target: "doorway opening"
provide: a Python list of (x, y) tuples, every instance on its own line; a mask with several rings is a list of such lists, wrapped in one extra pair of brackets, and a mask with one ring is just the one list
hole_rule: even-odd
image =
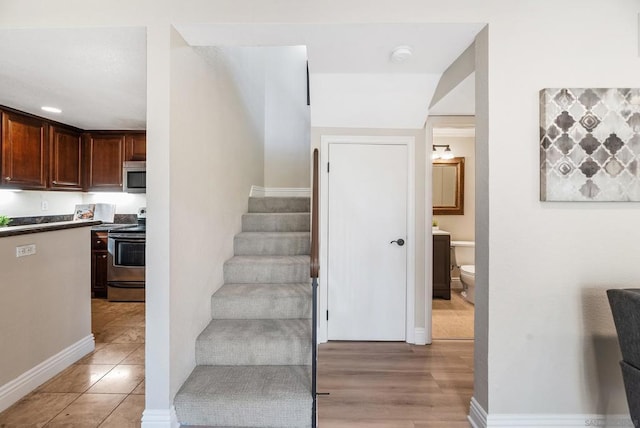
[(434, 148), (445, 147), (450, 151), (444, 160), (439, 150), (432, 150), (432, 198), (433, 214), (432, 218), (433, 256), (432, 339), (474, 339), (475, 255), (475, 130), (474, 116), (453, 117), (443, 116), (430, 119), (432, 126), (432, 139)]

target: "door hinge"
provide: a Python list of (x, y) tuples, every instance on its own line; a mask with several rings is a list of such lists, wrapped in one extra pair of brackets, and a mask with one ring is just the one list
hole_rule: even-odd
[(330, 164), (331, 163), (327, 162), (327, 173), (331, 172), (330, 171)]
[(326, 319), (328, 322), (329, 318), (329, 312), (327, 309), (326, 314)]

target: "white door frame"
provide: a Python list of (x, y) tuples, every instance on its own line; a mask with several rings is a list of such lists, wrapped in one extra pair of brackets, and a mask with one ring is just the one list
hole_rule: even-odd
[(416, 343), (415, 304), (415, 245), (416, 241), (415, 226), (415, 136), (376, 136), (322, 135), (319, 165), (320, 179), (320, 254), (318, 326), (318, 343), (324, 343), (328, 341), (328, 323), (325, 315), (328, 308), (328, 292), (325, 273), (328, 265), (328, 177), (327, 168), (329, 144), (334, 143), (349, 144), (386, 144), (407, 145), (407, 151), (407, 257), (406, 318), (406, 343)]

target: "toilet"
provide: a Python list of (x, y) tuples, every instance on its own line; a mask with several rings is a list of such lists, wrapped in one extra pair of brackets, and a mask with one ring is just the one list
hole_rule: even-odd
[(463, 265), (459, 267), (460, 271), (460, 279), (463, 285), (464, 289), (462, 293), (463, 297), (468, 301), (474, 305), (475, 287), (475, 265)]
[(463, 288), (461, 295), (468, 301), (474, 305), (475, 291), (475, 268), (474, 261), (475, 241), (451, 241), (451, 259), (452, 267), (454, 266), (458, 268), (460, 272), (460, 278)]

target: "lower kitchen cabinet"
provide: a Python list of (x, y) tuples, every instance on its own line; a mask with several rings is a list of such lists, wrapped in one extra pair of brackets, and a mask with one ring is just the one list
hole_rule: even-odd
[(108, 265), (107, 258), (108, 251), (107, 250), (107, 232), (92, 231), (91, 236), (92, 243), (91, 246), (92, 250), (91, 257), (91, 295), (95, 298), (107, 298), (107, 269)]
[(450, 245), (450, 235), (446, 234), (433, 234), (433, 297), (443, 298), (449, 300), (451, 297), (450, 280), (451, 276)]

